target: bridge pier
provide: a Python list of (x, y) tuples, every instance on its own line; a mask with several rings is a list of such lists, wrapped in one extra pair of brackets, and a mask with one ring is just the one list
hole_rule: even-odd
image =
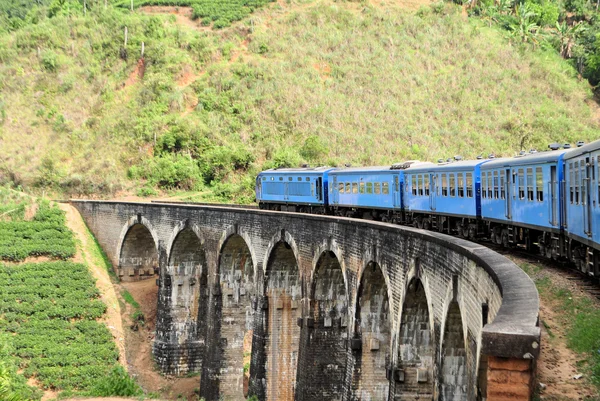
[(139, 280), (150, 275), (158, 279), (156, 337), (153, 346), (155, 359), (164, 373), (180, 375), (201, 370), (200, 394), (206, 401), (241, 400), (255, 394), (259, 400), (465, 400), (526, 400), (531, 396), (536, 358), (539, 354), (538, 297), (532, 281), (512, 262), (480, 245), (436, 233), (382, 223), (332, 217), (221, 207), (107, 202), (73, 201), (123, 279)]

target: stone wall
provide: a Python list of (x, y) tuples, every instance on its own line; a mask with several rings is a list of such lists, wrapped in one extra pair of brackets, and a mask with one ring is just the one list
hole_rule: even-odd
[[(122, 271), (124, 240), (135, 225), (141, 223), (152, 237), (158, 256), (159, 298), (155, 358), (164, 372), (180, 374), (201, 368), (201, 395), (208, 400), (245, 398), (247, 391), (263, 400), (321, 399), (334, 400), (350, 399), (373, 400), (400, 396), (404, 399), (447, 399), (451, 391), (464, 393), (460, 399), (474, 400), (481, 394), (490, 400), (500, 397), (507, 382), (518, 399), (528, 399), (532, 381), (524, 384), (526, 373), (532, 378), (532, 365), (539, 352), (538, 299), (534, 285), (521, 270), (505, 258), (479, 245), (440, 234), (389, 224), (341, 218), (233, 208), (180, 205), (73, 201), (118, 271)], [(529, 368), (505, 375), (507, 366), (524, 367)], [(148, 235), (139, 247), (147, 249)], [(186, 240), (177, 245), (180, 231)], [(487, 369), (479, 367), (488, 358)], [(516, 379), (526, 387), (516, 387)]]

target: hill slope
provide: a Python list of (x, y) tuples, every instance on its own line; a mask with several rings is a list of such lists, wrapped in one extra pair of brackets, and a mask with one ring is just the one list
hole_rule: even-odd
[[(468, 158), (483, 154), (511, 155), (522, 148), (546, 148), (547, 143), (597, 139), (598, 125), (590, 107), (591, 93), (586, 83), (578, 81), (571, 67), (553, 52), (526, 51), (510, 45), (500, 32), (464, 18), (456, 7), (437, 5), (413, 13), (390, 4), (370, 5), (321, 1), (297, 5), (273, 3), (224, 30), (212, 30), (197, 23), (181, 24), (182, 15), (132, 13), (118, 9), (97, 7), (82, 15), (48, 17), (0, 38), (0, 180), (75, 194), (111, 194), (122, 188), (146, 186), (142, 193), (150, 193), (157, 187), (203, 190), (207, 185), (218, 197), (249, 202), (254, 174), (262, 168), (303, 162), (335, 164), (382, 164), (412, 158), (434, 160), (460, 154)], [(124, 45), (124, 27), (128, 29), (128, 43)], [(146, 51), (140, 59), (142, 41)]]

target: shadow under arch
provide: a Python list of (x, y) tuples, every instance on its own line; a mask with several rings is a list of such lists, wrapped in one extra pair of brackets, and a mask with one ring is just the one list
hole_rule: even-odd
[(300, 273), (293, 243), (288, 242), (292, 237), (282, 230), (281, 238), (274, 242), (268, 255), (265, 272), (265, 293), (261, 308), (264, 334), (264, 377), (266, 385), (264, 400), (294, 400), (294, 390), (296, 386), (296, 377), (300, 331), (297, 321), (302, 315), (301, 299), (302, 295), (302, 289)]
[(139, 216), (130, 219), (126, 227), (124, 227), (119, 247), (117, 251), (119, 259), (117, 273), (120, 279), (124, 281), (134, 281), (152, 278), (159, 273), (159, 258), (157, 241), (155, 236), (149, 223), (145, 218)]
[[(381, 268), (376, 262), (371, 261), (363, 269), (358, 288), (355, 315), (354, 334), (351, 342), (352, 353), (355, 361), (352, 384), (353, 395), (356, 399), (375, 400), (387, 400), (389, 396), (389, 382), (386, 371), (391, 362), (391, 327), (389, 295), (388, 286)], [(370, 372), (368, 376), (363, 376), (362, 371)]]
[(452, 301), (449, 306), (445, 321), (445, 325), (441, 350), (441, 362), (439, 374), (440, 392), (439, 401), (466, 401), (468, 392), (467, 373), (467, 359), (464, 335), (464, 329), (459, 305), (457, 301)]
[(435, 346), (426, 291), (420, 278), (415, 277), (408, 284), (402, 309), (398, 339), (398, 365), (394, 370), (392, 384), (394, 388), (393, 393), (395, 398), (406, 399), (426, 398), (431, 399), (434, 395), (434, 382), (433, 371)]
[(220, 249), (218, 260), (218, 273), (219, 283), (215, 301), (219, 308), (216, 316), (220, 316), (221, 360), (221, 371), (219, 387), (219, 396), (229, 400), (244, 400), (248, 395), (250, 371), (244, 367), (250, 366), (252, 353), (254, 321), (257, 301), (256, 297), (255, 266), (250, 247), (242, 235), (235, 233), (226, 237)]
[(340, 261), (334, 252), (330, 250), (325, 250), (320, 254), (315, 266), (310, 289), (310, 304), (306, 324), (302, 324), (301, 345), (301, 354), (299, 358), (298, 385), (296, 392), (296, 400), (341, 400), (344, 394), (347, 360), (348, 296), (346, 289), (346, 281)]

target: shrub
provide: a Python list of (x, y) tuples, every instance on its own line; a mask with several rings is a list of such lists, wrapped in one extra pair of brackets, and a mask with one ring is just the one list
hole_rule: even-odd
[(55, 72), (59, 67), (59, 57), (54, 51), (50, 50), (45, 50), (41, 55), (41, 59), (40, 61), (43, 68), (47, 71), (51, 72)]
[(147, 160), (140, 165), (132, 167), (129, 172), (130, 178), (142, 178), (147, 180), (150, 184), (159, 186), (164, 188), (195, 189), (202, 183), (202, 175), (197, 164), (191, 157), (178, 154), (171, 154), (167, 153)]
[(311, 135), (305, 140), (304, 144), (300, 150), (300, 155), (308, 160), (314, 161), (318, 161), (326, 155), (328, 151), (327, 147), (319, 137), (315, 135)]
[(116, 366), (110, 371), (109, 375), (98, 380), (89, 392), (89, 396), (100, 397), (108, 397), (112, 396), (129, 397), (140, 396), (143, 392), (139, 386), (127, 373), (122, 366)]

